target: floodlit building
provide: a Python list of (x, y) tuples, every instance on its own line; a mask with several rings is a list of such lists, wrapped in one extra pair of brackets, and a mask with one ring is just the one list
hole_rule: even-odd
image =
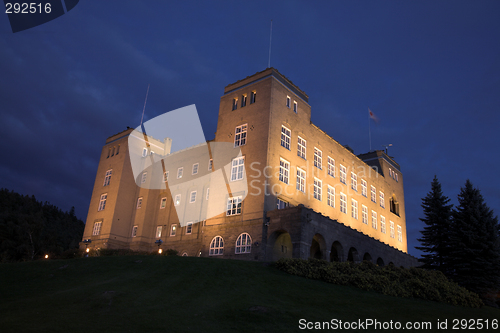
[[(379, 150), (357, 155), (348, 147), (340, 144), (311, 122), (311, 110), (306, 93), (272, 67), (227, 86), (221, 99), (215, 139), (207, 143), (229, 143), (242, 152), (230, 161), (226, 179), (229, 186), (238, 182), (246, 182), (246, 190), (224, 193), (210, 189), (211, 185), (195, 180), (223, 167), (196, 146), (185, 150), (182, 156), (178, 152), (172, 153), (162, 169), (146, 170), (135, 178), (130, 163), (129, 136), (135, 132), (131, 128), (108, 138), (102, 150), (83, 239), (92, 239), (90, 248), (121, 248), (150, 251), (158, 250), (156, 241), (162, 239), (161, 249), (175, 249), (182, 255), (269, 261), (284, 257), (308, 258), (312, 257), (335, 261), (354, 261), (369, 260), (382, 265), (390, 263), (403, 266), (416, 266), (417, 259), (407, 254), (406, 224), (402, 173), (399, 164), (384, 152)], [(172, 140), (148, 138), (159, 154), (167, 155), (170, 151)], [(212, 196), (219, 196), (222, 213), (205, 219), (204, 216)], [(155, 189), (142, 187), (142, 183), (160, 180), (166, 184), (164, 188)], [(145, 158), (151, 153), (152, 149), (145, 152)]]

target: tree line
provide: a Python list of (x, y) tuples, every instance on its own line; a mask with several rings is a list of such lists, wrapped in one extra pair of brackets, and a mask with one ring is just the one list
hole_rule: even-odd
[(74, 207), (68, 212), (63, 212), (57, 207), (47, 202), (43, 203), (36, 200), (34, 196), (24, 196), (6, 189), (0, 189), (0, 262), (7, 262), (33, 260), (48, 254), (52, 257), (60, 256), (66, 251), (77, 248), (82, 238), (85, 224), (75, 216)]

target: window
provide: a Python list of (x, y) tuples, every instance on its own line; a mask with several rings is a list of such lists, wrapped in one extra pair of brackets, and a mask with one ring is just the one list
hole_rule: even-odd
[(117, 146), (116, 155), (118, 155), (120, 150), (120, 145)]
[(328, 175), (332, 177), (335, 177), (335, 160), (328, 156), (327, 161), (328, 162), (327, 171)]
[(351, 188), (355, 191), (357, 191), (357, 175), (353, 172), (351, 172)]
[(366, 180), (362, 179), (361, 181), (362, 191), (362, 195), (365, 197), (367, 197), (367, 184)]
[(177, 175), (177, 179), (178, 179), (182, 178), (183, 174), (183, 167), (179, 167), (181, 168), (178, 168)]
[(297, 155), (302, 158), (305, 159), (306, 159), (306, 140), (305, 140), (299, 136), (298, 139), (298, 146)]
[(305, 193), (305, 185), (306, 175), (305, 171), (304, 171), (299, 168), (297, 168), (297, 178), (296, 189), (300, 191)]
[(380, 226), (381, 228), (380, 227), (381, 232), (385, 234), (386, 232), (385, 217), (381, 215), (380, 218)]
[(194, 223), (190, 222), (187, 222), (186, 229), (186, 234), (191, 234), (192, 232), (192, 224)]
[(356, 200), (352, 199), (351, 200), (351, 217), (357, 219), (358, 219), (358, 202)]
[(137, 236), (137, 232), (138, 226), (133, 226), (132, 233), (132, 237), (136, 237)]
[(390, 211), (396, 215), (399, 216), (399, 204), (396, 200), (395, 196), (393, 196), (390, 200)]
[(146, 157), (148, 152), (148, 149), (147, 148), (143, 148), (142, 155), (142, 157)]
[(362, 223), (366, 224), (367, 226), (368, 222), (368, 210), (366, 206), (364, 205), (362, 205)]
[(108, 151), (107, 158), (109, 158), (111, 153), (111, 148), (109, 148)]
[(117, 147), (113, 147), (112, 150), (111, 156), (114, 156), (115, 154), (115, 148)]
[(395, 237), (394, 232), (394, 222), (392, 221), (390, 221), (390, 237), (393, 238)]
[(251, 93), (250, 100), (250, 104), (252, 104), (256, 102), (256, 91), (252, 91)]
[(398, 241), (401, 242), (402, 242), (402, 229), (400, 225), (397, 226)]
[(376, 188), (373, 186), (371, 186), (371, 200), (372, 202), (376, 202)]
[(231, 175), (231, 181), (235, 181), (243, 179), (244, 175), (244, 156), (242, 156), (232, 160)]
[(314, 166), (320, 169), (322, 169), (322, 151), (318, 149), (315, 146), (314, 151)]
[(168, 181), (169, 172), (167, 170), (165, 173), (164, 171), (163, 177), (163, 181), (166, 182)]
[(320, 201), (322, 200), (322, 181), (316, 178), (314, 180), (314, 198)]
[(141, 197), (139, 197), (137, 201), (137, 204), (136, 208), (139, 209), (142, 207), (142, 202), (143, 198)]
[(340, 182), (344, 183), (345, 185), (346, 183), (346, 170), (345, 165), (344, 167), (341, 163), (339, 167), (339, 171), (340, 175), (339, 173)]
[(190, 203), (194, 203), (196, 200), (197, 191), (192, 191), (190, 194)]
[(106, 172), (103, 186), (106, 186), (110, 184), (110, 180), (112, 175), (112, 169), (111, 169), (107, 171)]
[(280, 167), (279, 180), (287, 184), (289, 183), (289, 177), (290, 163), (283, 159), (280, 159)]
[(280, 199), (279, 197), (277, 200), (277, 209), (283, 209), (289, 207), (289, 203), (285, 201)]
[(147, 179), (147, 172), (143, 172), (142, 176), (141, 183), (145, 183)]
[(181, 194), (177, 194), (175, 197), (174, 204), (175, 206), (179, 206), (181, 201)]
[(156, 238), (161, 238), (162, 234), (162, 226), (157, 226), (156, 231)]
[(243, 94), (241, 98), (241, 107), (242, 107), (246, 106), (247, 100), (247, 94)]
[(346, 214), (347, 212), (347, 199), (346, 195), (341, 192), (340, 195), (340, 210), (341, 212)]
[(291, 106), (291, 100), (290, 96), (287, 96), (286, 99), (286, 105), (289, 109)]
[(396, 172), (395, 177), (395, 179), (398, 183), (398, 175)]
[(215, 237), (214, 237), (210, 244), (210, 248), (209, 253), (210, 256), (215, 255), (222, 255), (223, 253), (223, 239), (221, 236), (217, 236)]
[(235, 252), (236, 254), (249, 253), (251, 252), (251, 248), (252, 242), (250, 235), (247, 233), (244, 233), (240, 234), (238, 238), (237, 237)]
[(328, 206), (333, 207), (335, 207), (335, 188), (331, 187), (333, 186), (328, 185), (327, 194), (327, 202)]
[[(161, 198), (161, 200), (160, 209), (164, 209), (166, 206), (167, 199), (168, 198), (165, 197)], [(180, 194), (179, 196), (179, 201), (180, 199)], [(177, 201), (177, 196), (176, 199)]]
[(380, 199), (380, 206), (383, 208), (385, 208), (385, 204), (384, 193), (380, 191), (379, 193)]
[(226, 215), (228, 216), (237, 215), (241, 214), (241, 207), (242, 197), (240, 196), (236, 196), (238, 197), (228, 198), (227, 206), (227, 210)]
[(232, 106), (232, 110), (236, 110), (238, 105), (238, 100), (239, 99), (235, 98), (233, 100)]
[(298, 105), (296, 101), (294, 101), (293, 111), (296, 113), (298, 112)]
[(212, 171), (213, 165), (213, 159), (210, 159), (208, 165), (208, 171)]
[(194, 165), (193, 163), (192, 170), (192, 175), (194, 175), (198, 173), (199, 163), (195, 163)]
[(176, 224), (172, 224), (171, 226), (170, 235), (170, 236), (174, 237), (172, 236), (176, 236)]
[(291, 131), (287, 128), (283, 126), (282, 125), (281, 136), (281, 146), (285, 147), (286, 149), (290, 150), (291, 135)]
[(106, 202), (107, 198), (107, 193), (103, 194), (102, 194), (100, 198), (98, 209), (98, 211), (101, 211), (105, 209)]
[(102, 222), (101, 221), (99, 222), (94, 222), (94, 225), (92, 235), (95, 236), (99, 235), (100, 233), (101, 226)]
[(376, 212), (372, 210), (372, 227), (375, 229), (377, 229), (377, 214)]
[(209, 200), (209, 188), (207, 188), (206, 195), (206, 200)]
[(242, 146), (246, 144), (247, 128), (247, 124), (245, 124), (243, 125), (237, 126), (235, 129), (235, 140), (234, 147)]

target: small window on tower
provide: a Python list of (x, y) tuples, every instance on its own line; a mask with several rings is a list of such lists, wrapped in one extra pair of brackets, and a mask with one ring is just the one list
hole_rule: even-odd
[(246, 106), (247, 100), (247, 94), (243, 94), (241, 100), (241, 105), (242, 107)]
[(256, 102), (256, 91), (252, 91), (251, 94), (250, 100), (250, 104), (252, 104)]
[(296, 101), (294, 101), (294, 105), (293, 110), (296, 114), (298, 111), (298, 105)]
[(289, 109), (291, 106), (291, 100), (290, 96), (287, 96), (286, 99), (286, 105)]
[(235, 98), (233, 99), (232, 110), (236, 110), (238, 105), (238, 98)]

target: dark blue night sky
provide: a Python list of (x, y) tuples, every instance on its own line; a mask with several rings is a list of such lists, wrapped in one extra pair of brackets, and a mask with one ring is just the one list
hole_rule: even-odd
[(418, 218), (422, 217), (421, 200), (430, 189), (430, 183), (435, 173), (442, 183), (444, 192), (455, 203), (460, 188), (468, 178), (480, 189), (488, 204), (498, 214), (500, 210), (499, 172), (500, 78), (500, 2), (496, 1), (197, 1), (141, 1), (108, 0), (104, 1), (81, 1), (72, 11), (49, 23), (13, 34), (6, 14), (0, 14), (0, 122), (3, 128), (0, 135), (2, 153), (0, 187), (31, 195), (67, 210), (75, 205), (77, 217), (86, 218), (101, 149), (108, 136), (139, 125), (147, 87), (151, 84), (145, 116), (146, 120), (168, 111), (196, 103), (207, 139), (213, 139), (216, 128), (219, 100), (226, 85), (265, 69), (268, 65), (270, 20), (273, 24), (271, 64), (308, 94), (314, 123), (342, 144), (349, 144), (357, 154), (368, 151), (368, 107), (380, 118), (380, 124), (372, 126), (372, 147), (383, 150), (382, 145), (392, 143), (389, 153), (401, 166), (404, 178), (409, 253), (417, 256), (418, 237), (423, 225)]

